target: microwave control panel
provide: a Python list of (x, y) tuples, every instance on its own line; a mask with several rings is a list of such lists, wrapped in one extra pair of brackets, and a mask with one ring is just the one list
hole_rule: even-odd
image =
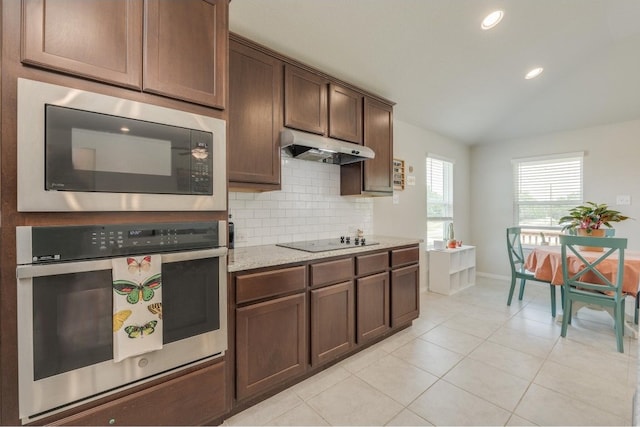
[(211, 150), (213, 141), (213, 135), (209, 132), (191, 130), (191, 194), (213, 194), (212, 172), (213, 162)]

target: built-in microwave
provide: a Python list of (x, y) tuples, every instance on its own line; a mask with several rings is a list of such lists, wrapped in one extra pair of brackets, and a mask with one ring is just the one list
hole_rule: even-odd
[(226, 122), (215, 118), (32, 80), (18, 79), (17, 189), (19, 211), (111, 211), (226, 210)]

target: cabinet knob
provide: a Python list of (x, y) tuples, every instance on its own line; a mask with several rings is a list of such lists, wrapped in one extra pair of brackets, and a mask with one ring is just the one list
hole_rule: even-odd
[(111, 418), (110, 420), (109, 418), (108, 424), (110, 425), (114, 425), (116, 421), (115, 418)]

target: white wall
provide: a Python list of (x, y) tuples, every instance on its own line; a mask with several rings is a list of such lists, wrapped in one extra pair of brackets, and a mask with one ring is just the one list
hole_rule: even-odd
[[(456, 238), (467, 244), (473, 244), (470, 228), (469, 205), (469, 189), (470, 151), (468, 147), (431, 132), (394, 119), (394, 157), (405, 161), (405, 170), (407, 177), (411, 175), (415, 177), (415, 186), (406, 185), (403, 191), (395, 191), (399, 203), (394, 204), (392, 198), (388, 197), (375, 198), (373, 208), (373, 228), (375, 234), (413, 238), (426, 239), (426, 153), (436, 154), (454, 161), (454, 223)], [(425, 289), (427, 285), (427, 271), (425, 245), (421, 244), (421, 288)], [(413, 167), (413, 172), (408, 171)]]
[(282, 156), (282, 190), (259, 193), (229, 192), (229, 209), (235, 228), (235, 247), (241, 247), (337, 237), (343, 235), (354, 235), (358, 228), (364, 230), (365, 236), (373, 233), (373, 204), (371, 198), (340, 197), (340, 166), (294, 159)]
[[(584, 200), (606, 204), (635, 219), (615, 224), (616, 235), (629, 238), (629, 249), (640, 249), (640, 139), (640, 120), (626, 122), (503, 142), (496, 145), (474, 146), (471, 151), (471, 218), (472, 240), (477, 247), (477, 273), (506, 276), (510, 275), (506, 249), (505, 228), (513, 224), (514, 220), (513, 212), (512, 159), (517, 158), (571, 152), (584, 151)], [(631, 195), (631, 206), (616, 206), (616, 195)]]

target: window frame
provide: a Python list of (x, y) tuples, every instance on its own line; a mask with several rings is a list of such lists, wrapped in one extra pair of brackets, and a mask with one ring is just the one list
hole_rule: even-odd
[[(453, 222), (454, 218), (454, 174), (455, 160), (431, 153), (427, 153), (425, 160), (425, 185), (426, 207), (426, 236), (425, 241), (428, 246), (432, 245), (434, 240), (444, 239), (444, 233), (447, 223)], [(434, 160), (443, 163), (443, 177), (442, 181), (443, 193), (448, 192), (447, 196), (442, 195), (444, 200), (449, 199), (449, 201), (437, 202), (443, 206), (442, 212), (450, 214), (449, 215), (429, 217), (429, 208), (434, 202), (429, 200), (429, 189), (433, 187), (430, 172), (434, 167), (429, 168), (429, 162)], [(442, 223), (443, 232), (441, 237), (431, 239), (429, 236), (429, 222), (437, 222)], [(448, 186), (448, 190), (443, 189)]]
[[(557, 223), (557, 219), (549, 216), (549, 224), (537, 224), (523, 223), (520, 216), (522, 206), (536, 206), (547, 207), (551, 213), (554, 206), (563, 206), (572, 207), (582, 204), (584, 200), (584, 152), (570, 152), (541, 156), (527, 157), (512, 159), (513, 211), (513, 223), (522, 227), (551, 230), (558, 230), (562, 227)], [(522, 178), (522, 174), (521, 166), (527, 164), (533, 166), (534, 164), (551, 165), (562, 162), (563, 160), (568, 161), (575, 160), (579, 160), (578, 171), (579, 177), (572, 177), (579, 180), (578, 189), (578, 197), (558, 200), (551, 196), (547, 199), (541, 200), (526, 201), (521, 199)], [(569, 197), (571, 193), (565, 193)], [(556, 223), (551, 224), (552, 220)]]

